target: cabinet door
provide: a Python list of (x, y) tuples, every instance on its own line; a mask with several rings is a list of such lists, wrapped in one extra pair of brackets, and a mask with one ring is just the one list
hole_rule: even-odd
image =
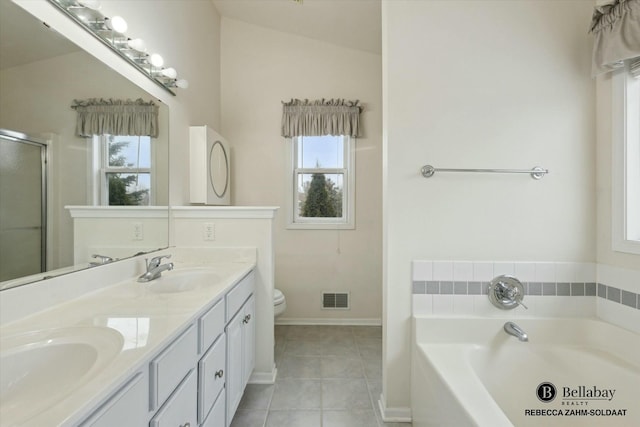
[(204, 421), (223, 388), (227, 376), (225, 372), (226, 366), (226, 339), (224, 332), (203, 357), (198, 364), (199, 385), (198, 400), (198, 417), (200, 424)]
[(253, 295), (246, 301), (243, 312), (244, 312), (242, 329), (243, 349), (243, 379), (242, 383), (244, 387), (247, 383), (255, 365), (255, 299)]
[(150, 427), (197, 427), (197, 378), (194, 370), (192, 370), (177, 388), (153, 418), (150, 423)]
[(148, 397), (148, 381), (146, 376), (139, 372), (117, 392), (99, 409), (87, 420), (80, 425), (83, 427), (100, 427), (127, 426), (136, 427), (146, 424), (147, 408), (146, 402)]
[(212, 409), (204, 423), (203, 422), (202, 427), (226, 427), (225, 420), (225, 413), (226, 401), (225, 390), (223, 389), (216, 401)]
[(227, 394), (227, 425), (229, 425), (242, 396), (244, 388), (243, 385), (243, 357), (242, 346), (243, 348), (242, 328), (244, 316), (243, 310), (240, 310), (232, 319), (226, 327), (227, 343), (227, 357), (226, 364), (227, 376), (226, 380)]

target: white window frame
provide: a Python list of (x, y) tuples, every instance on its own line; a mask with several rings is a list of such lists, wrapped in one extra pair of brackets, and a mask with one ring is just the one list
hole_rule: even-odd
[(624, 68), (615, 71), (612, 77), (612, 206), (612, 247), (614, 251), (636, 254), (640, 254), (640, 132), (638, 124), (631, 122), (630, 117), (640, 117), (640, 79), (633, 78), (629, 70), (628, 60)]
[[(355, 138), (344, 135), (343, 139), (344, 159), (345, 168), (297, 168), (297, 158), (298, 136), (287, 140), (287, 160), (288, 170), (286, 176), (287, 200), (286, 204), (287, 210), (287, 229), (295, 229), (318, 230), (355, 229)], [(323, 218), (319, 217), (311, 218), (298, 216), (297, 201), (297, 176), (302, 173), (312, 173), (343, 174), (343, 191), (342, 218)]]
[(151, 149), (151, 168), (128, 168), (120, 167), (114, 168), (108, 166), (108, 142), (107, 135), (94, 135), (92, 139), (91, 159), (89, 163), (89, 175), (93, 178), (89, 181), (90, 187), (89, 192), (92, 196), (91, 204), (98, 206), (109, 206), (109, 198), (107, 173), (128, 173), (132, 174), (141, 173), (150, 173), (149, 207), (155, 204), (155, 184), (154, 180), (155, 174), (154, 170), (155, 158), (155, 150), (152, 138)]

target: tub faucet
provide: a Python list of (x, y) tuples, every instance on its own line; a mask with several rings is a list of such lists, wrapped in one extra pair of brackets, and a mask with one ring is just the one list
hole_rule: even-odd
[(526, 333), (516, 324), (513, 322), (506, 322), (504, 325), (504, 329), (507, 334), (514, 336), (520, 340), (522, 342), (526, 342), (528, 341), (528, 337)]
[(172, 270), (174, 266), (171, 262), (165, 264), (161, 264), (162, 258), (169, 258), (172, 256), (170, 255), (161, 256), (155, 257), (148, 261), (146, 266), (147, 270), (145, 273), (138, 277), (137, 282), (148, 282), (160, 277), (162, 272), (168, 270)]

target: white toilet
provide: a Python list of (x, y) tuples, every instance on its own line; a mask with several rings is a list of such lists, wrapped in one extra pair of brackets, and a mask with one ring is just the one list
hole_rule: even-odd
[(286, 300), (284, 294), (278, 289), (274, 289), (274, 317), (277, 317), (283, 313), (286, 309)]

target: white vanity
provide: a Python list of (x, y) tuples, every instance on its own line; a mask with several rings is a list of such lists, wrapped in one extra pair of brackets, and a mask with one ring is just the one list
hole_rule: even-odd
[(40, 426), (44, 425), (83, 426), (139, 426), (164, 427), (229, 426), (255, 364), (255, 262), (223, 262), (206, 266), (177, 265), (175, 270), (163, 273), (161, 277), (148, 283), (139, 283), (133, 278), (51, 307), (46, 310), (1, 327), (2, 404), (0, 408), (0, 425)]

